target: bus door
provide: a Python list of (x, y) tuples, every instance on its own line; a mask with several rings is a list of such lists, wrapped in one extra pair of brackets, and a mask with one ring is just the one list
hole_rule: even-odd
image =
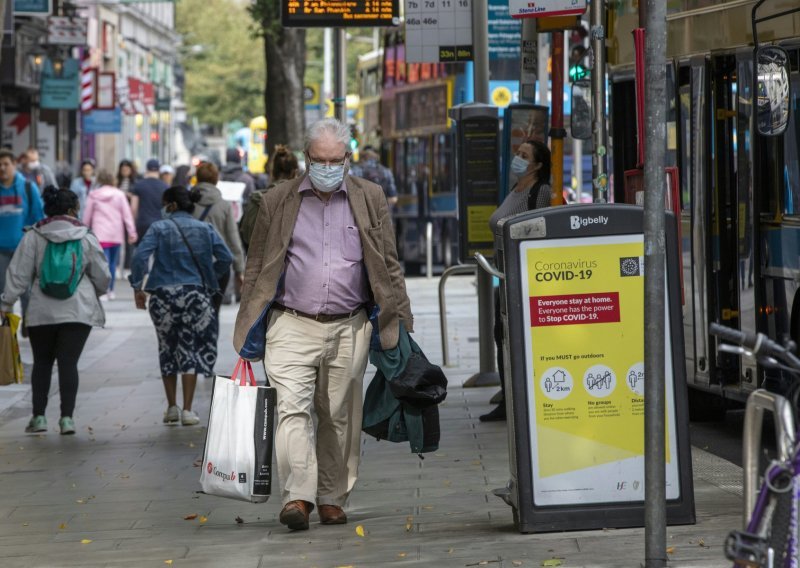
[[(745, 253), (740, 245), (740, 227), (743, 232), (747, 226), (740, 226), (739, 187), (737, 180), (737, 147), (740, 142), (737, 129), (738, 72), (736, 58), (733, 54), (712, 55), (711, 62), (710, 171), (708, 187), (710, 199), (710, 246), (708, 296), (709, 320), (737, 329), (740, 328), (740, 262), (746, 262)], [(724, 386), (738, 386), (740, 382), (740, 358), (735, 355), (717, 352), (713, 347), (709, 355), (714, 363), (712, 367), (712, 382)]]

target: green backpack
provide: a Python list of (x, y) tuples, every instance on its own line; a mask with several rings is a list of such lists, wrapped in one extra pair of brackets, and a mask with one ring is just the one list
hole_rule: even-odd
[(39, 273), (40, 287), (43, 293), (54, 298), (63, 299), (71, 297), (75, 291), (82, 277), (82, 259), (83, 253), (82, 240), (78, 239), (57, 243), (48, 241)]

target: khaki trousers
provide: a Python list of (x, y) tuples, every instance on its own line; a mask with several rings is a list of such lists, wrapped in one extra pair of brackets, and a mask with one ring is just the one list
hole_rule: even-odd
[[(356, 481), (360, 455), (360, 439), (362, 420), (362, 385), (368, 359), (371, 326), (364, 309), (351, 318), (324, 323), (272, 309), (269, 319), (266, 336), (265, 366), (270, 383), (277, 391), (277, 426), (275, 442), (278, 475), (282, 488), (282, 504), (295, 500), (343, 507)], [(312, 404), (317, 418), (316, 433), (312, 416)]]

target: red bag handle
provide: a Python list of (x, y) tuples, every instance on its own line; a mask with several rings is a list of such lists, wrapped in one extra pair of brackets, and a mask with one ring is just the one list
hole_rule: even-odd
[(240, 379), (239, 386), (247, 386), (247, 380), (249, 377), (249, 386), (256, 386), (256, 383), (253, 372), (251, 362), (240, 357), (237, 362), (231, 378), (231, 380), (235, 382), (238, 373)]

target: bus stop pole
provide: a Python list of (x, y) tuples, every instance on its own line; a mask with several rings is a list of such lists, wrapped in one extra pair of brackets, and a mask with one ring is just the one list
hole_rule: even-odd
[[(479, 373), (470, 378), (468, 386), (483, 386), (498, 384), (495, 365), (493, 334), (494, 311), (492, 275), (483, 270), (477, 270), (479, 325)], [(488, 0), (473, 0), (473, 34), (474, 98), (475, 102), (489, 104), (489, 64), (488, 41)]]
[(345, 125), (347, 122), (346, 95), (347, 85), (346, 41), (346, 28), (335, 28), (333, 32), (334, 38), (334, 91), (333, 95), (334, 111), (334, 116)]
[(590, 28), (591, 46), (594, 57), (594, 67), (591, 74), (592, 95), (593, 141), (592, 174), (593, 202), (598, 203), (608, 202), (607, 146), (607, 135), (605, 109), (606, 91), (606, 66), (605, 37), (606, 5), (605, 0), (592, 0), (590, 10)]
[(666, 540), (665, 380), (665, 262), (666, 258), (665, 209), (666, 176), (665, 171), (666, 141), (666, 3), (662, 0), (646, 0), (645, 82), (645, 112), (644, 231), (645, 295), (644, 304), (645, 426), (645, 564), (647, 568), (667, 567)]

